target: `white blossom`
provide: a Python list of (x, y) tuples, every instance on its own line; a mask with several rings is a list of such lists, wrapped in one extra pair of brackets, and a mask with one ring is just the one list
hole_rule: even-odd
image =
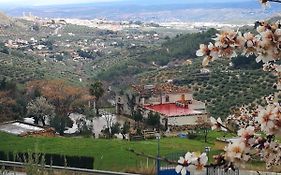
[(220, 130), (227, 131), (226, 128), (223, 127), (223, 123), (220, 117), (217, 119), (216, 119), (212, 117), (210, 119), (212, 126), (212, 128), (210, 129), (215, 130)]
[(180, 159), (178, 161), (179, 165), (176, 166), (176, 171), (177, 173), (181, 173), (181, 175), (186, 175), (186, 174), (189, 169), (189, 167), (193, 158), (194, 158), (194, 155), (192, 153), (188, 152), (185, 155), (185, 157), (180, 157)]
[(226, 153), (225, 155), (227, 160), (228, 160), (236, 164), (236, 165), (240, 165), (240, 163), (244, 161), (248, 161), (250, 158), (249, 154), (248, 156), (249, 150), (249, 149), (246, 144), (243, 141), (239, 140), (234, 141), (236, 142), (229, 143), (229, 144), (225, 149)]

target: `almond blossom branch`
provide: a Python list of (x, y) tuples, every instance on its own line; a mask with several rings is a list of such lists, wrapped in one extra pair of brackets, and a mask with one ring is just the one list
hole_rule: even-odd
[[(216, 119), (211, 117), (212, 129), (215, 130), (222, 130), (237, 134), (238, 138), (229, 143), (225, 148), (224, 153), (216, 157), (214, 166), (220, 166), (226, 169), (242, 166), (248, 161), (257, 156), (266, 163), (267, 168), (270, 168), (275, 165), (281, 165), (281, 144), (274, 140), (274, 136), (281, 133), (281, 108), (280, 103), (277, 103), (277, 97), (273, 94), (265, 98), (267, 105), (266, 107), (256, 105), (250, 108), (243, 106), (232, 115), (227, 118), (225, 123), (220, 118)], [(207, 45), (201, 44), (199, 49), (196, 53), (197, 56), (204, 57), (202, 62), (203, 66), (207, 66), (209, 62), (219, 59), (224, 58), (229, 60), (239, 54), (249, 57), (251, 55), (256, 55), (256, 62), (260, 62), (263, 63), (263, 70), (270, 72), (277, 77), (277, 81), (274, 85), (280, 93), (281, 85), (281, 66), (279, 61), (281, 58), (281, 21), (277, 21), (276, 23), (271, 24), (267, 22), (257, 22), (255, 26), (258, 34), (256, 35), (250, 32), (242, 34), (241, 32), (232, 30), (232, 29), (221, 31), (214, 39), (214, 43), (210, 43)], [(281, 3), (281, 0), (259, 0), (264, 5), (269, 5), (269, 2), (276, 2)], [(237, 133), (227, 126), (234, 126), (234, 128), (240, 128)], [(262, 136), (261, 134), (265, 134), (267, 136)]]
[(227, 131), (231, 133), (235, 134), (237, 133), (224, 125), (220, 123), (217, 124), (220, 124), (222, 128), (226, 129)]
[(227, 131), (231, 133), (236, 134), (236, 132), (232, 130), (223, 124), (223, 123), (221, 119), (222, 118), (214, 119), (212, 116), (210, 119), (211, 121), (212, 126), (213, 124), (212, 129), (213, 130), (218, 130)]
[(176, 161), (170, 160), (166, 158), (161, 157), (157, 157), (140, 152), (138, 152), (132, 149), (126, 149), (129, 151), (135, 154), (135, 155), (145, 157), (150, 159), (159, 160), (172, 164), (177, 165), (176, 168), (175, 167), (177, 173), (182, 173), (180, 174), (184, 175), (188, 172), (186, 171), (194, 171), (198, 170), (200, 171), (204, 169), (202, 168), (208, 167), (207, 162), (208, 164), (208, 158), (206, 153), (199, 154), (194, 152), (193, 153), (187, 152), (183, 157), (182, 155), (178, 161)]

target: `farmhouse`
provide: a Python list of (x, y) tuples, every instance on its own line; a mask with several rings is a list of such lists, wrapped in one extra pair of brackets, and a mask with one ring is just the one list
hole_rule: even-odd
[[(144, 117), (146, 117), (149, 112), (156, 112), (160, 114), (162, 124), (171, 126), (195, 125), (199, 119), (207, 120), (206, 108), (204, 103), (193, 99), (193, 95), (191, 90), (187, 88), (183, 87), (179, 87), (169, 83), (164, 84), (154, 85), (134, 86), (132, 87), (135, 94), (136, 106), (143, 111)], [(119, 98), (117, 102), (117, 110), (119, 113), (124, 112), (128, 112), (128, 99), (124, 98)]]

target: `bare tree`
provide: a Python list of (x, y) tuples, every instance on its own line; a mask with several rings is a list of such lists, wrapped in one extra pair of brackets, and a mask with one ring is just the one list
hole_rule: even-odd
[(106, 124), (106, 128), (108, 128), (110, 137), (111, 137), (112, 133), (112, 127), (115, 121), (114, 118), (115, 116), (112, 114), (105, 111), (101, 114), (104, 116), (102, 116), (105, 120)]

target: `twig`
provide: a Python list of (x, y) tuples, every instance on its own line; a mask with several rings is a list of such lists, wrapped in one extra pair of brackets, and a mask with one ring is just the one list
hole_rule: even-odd
[(224, 128), (231, 133), (238, 134), (236, 132), (230, 129), (221, 123), (217, 121), (217, 123), (220, 127)]
[(236, 132), (221, 124), (221, 127), (225, 128), (227, 130), (232, 133), (237, 134)]
[(166, 162), (170, 164), (179, 165), (181, 165), (184, 166), (176, 161), (170, 160), (166, 158), (161, 157), (157, 157), (150, 155), (148, 155), (142, 152), (138, 152), (130, 148), (126, 150), (135, 154), (135, 155), (145, 157), (150, 159), (159, 160)]
[(267, 1), (272, 2), (281, 3), (281, 0), (269, 0)]
[[(135, 155), (145, 157), (150, 159), (163, 161), (168, 163), (172, 165), (175, 165), (188, 166), (192, 164), (185, 165), (187, 164), (182, 164), (177, 161), (172, 160), (165, 158), (161, 157), (157, 157), (150, 155), (148, 155), (142, 152), (138, 152), (130, 148), (126, 149), (126, 150), (135, 154)], [(215, 164), (206, 165), (203, 167), (218, 167), (226, 164), (226, 161), (222, 161), (221, 163)]]

